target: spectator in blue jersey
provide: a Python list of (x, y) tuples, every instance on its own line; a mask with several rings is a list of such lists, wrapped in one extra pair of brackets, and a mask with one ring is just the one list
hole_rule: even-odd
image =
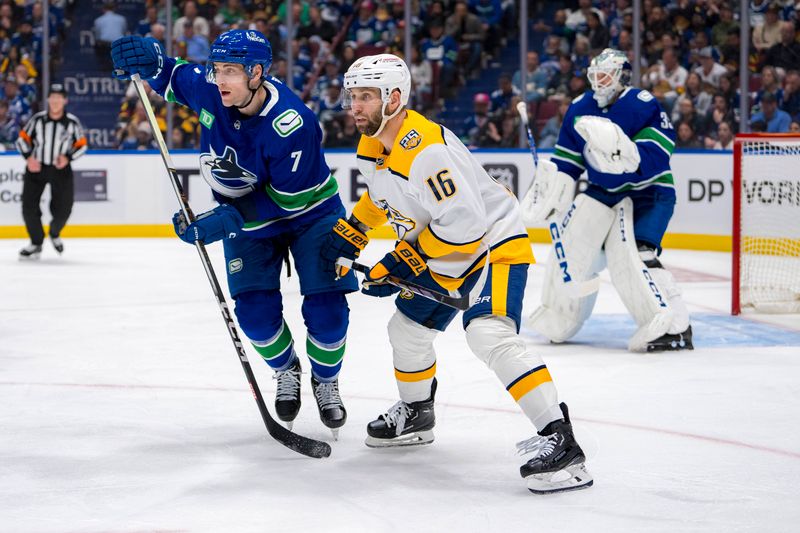
[(458, 54), (458, 46), (453, 38), (444, 34), (444, 22), (440, 17), (429, 22), (429, 28), (430, 37), (421, 42), (421, 51), (425, 59), (430, 62), (435, 72), (438, 68), (438, 95), (443, 98), (451, 97), (454, 93), (457, 70), (455, 62)]
[(11, 36), (11, 45), (17, 52), (20, 58), (27, 56), (35, 65), (40, 66), (41, 64), (42, 40), (40, 35), (33, 33), (31, 21), (26, 18), (19, 23), (18, 31)]
[(491, 109), (492, 113), (502, 112), (511, 108), (512, 101), (515, 97), (519, 97), (520, 93), (518, 89), (512, 85), (511, 78), (506, 74), (502, 74), (498, 79), (498, 89), (494, 90), (490, 95), (491, 101)]
[(501, 0), (470, 0), (470, 8), (480, 18), (483, 28), (485, 37), (484, 44), (484, 49), (490, 56), (496, 56), (502, 41), (500, 26), (503, 12)]
[(352, 273), (336, 279), (320, 256), (320, 247), (333, 226), (345, 213), (338, 187), (321, 149), (322, 133), (316, 116), (289, 88), (268, 73), (272, 60), (272, 48), (264, 35), (255, 30), (234, 30), (224, 33), (215, 40), (205, 68), (165, 56), (152, 40), (131, 35), (114, 42), (112, 49), (116, 77), (126, 79), (135, 73), (147, 80), (154, 91), (199, 113), (200, 130), (200, 174), (211, 188), (219, 206), (189, 222), (179, 211), (172, 219), (179, 239), (193, 244), (197, 239), (207, 244), (222, 240), (227, 266), (227, 280), (240, 327), (260, 355), (275, 372), (277, 383), (275, 409), (279, 418), (291, 426), (300, 409), (301, 366), (291, 331), (283, 316), (282, 295), (280, 290), (282, 266), (292, 254), (303, 300), (301, 309), (307, 332), (305, 345), (311, 366), (311, 382), (321, 420), (335, 434), (348, 417), (339, 393), (338, 378), (344, 354), (349, 312), (345, 295), (359, 288)]
[(0, 152), (14, 149), (14, 144), (19, 132), (19, 126), (15, 120), (8, 114), (9, 106), (5, 99), (0, 99)]
[(377, 26), (378, 22), (374, 15), (374, 11), (375, 7), (371, 0), (364, 0), (361, 4), (358, 12), (358, 16), (353, 21), (349, 29), (348, 40), (357, 43), (358, 46), (373, 45), (380, 39)]
[(778, 109), (776, 96), (772, 93), (767, 92), (762, 95), (761, 100), (761, 111), (752, 115), (751, 120), (754, 123), (760, 121), (766, 123), (766, 133), (785, 133), (789, 131), (789, 127), (791, 122), (791, 118), (789, 114), (782, 110)]
[(9, 106), (9, 115), (15, 122), (18, 128), (23, 126), (30, 118), (32, 114), (31, 105), (19, 91), (19, 87), (15, 79), (7, 79), (3, 87), (5, 100)]
[(136, 29), (136, 34), (143, 36), (146, 36), (151, 33), (151, 29), (154, 24), (159, 23), (158, 16), (158, 11), (156, 5), (152, 4), (146, 8), (146, 16), (138, 22)]

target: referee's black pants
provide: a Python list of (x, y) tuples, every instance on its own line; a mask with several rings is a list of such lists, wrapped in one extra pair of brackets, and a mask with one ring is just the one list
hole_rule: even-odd
[(44, 231), (41, 220), (42, 213), (40, 206), (42, 194), (46, 185), (50, 183), (51, 191), (50, 212), (52, 216), (49, 232), (51, 237), (58, 237), (65, 225), (70, 215), (74, 201), (74, 183), (73, 174), (70, 164), (61, 170), (49, 165), (42, 165), (41, 172), (35, 173), (26, 170), (23, 181), (22, 202), (22, 208), (23, 218), (32, 244), (41, 245), (44, 240)]

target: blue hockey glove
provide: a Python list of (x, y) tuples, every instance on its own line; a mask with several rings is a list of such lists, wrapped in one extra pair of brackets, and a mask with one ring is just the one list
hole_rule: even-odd
[(236, 237), (238, 233), (242, 231), (245, 222), (238, 210), (232, 206), (223, 204), (214, 209), (199, 215), (191, 225), (187, 223), (182, 211), (176, 213), (173, 217), (173, 223), (175, 231), (179, 238), (185, 242), (192, 244), (197, 240), (209, 244), (225, 238), (231, 239)]
[(364, 280), (362, 284), (361, 292), (366, 295), (381, 298), (388, 297), (400, 292), (400, 288), (385, 282), (383, 283)]
[(131, 35), (118, 38), (112, 43), (111, 52), (114, 69), (112, 76), (118, 79), (127, 80), (134, 74), (139, 74), (142, 79), (150, 79), (158, 77), (164, 66), (164, 53), (159, 42), (151, 37), (146, 38)]
[(320, 249), (320, 254), (324, 261), (324, 270), (331, 275), (342, 277), (350, 270), (335, 264), (339, 257), (355, 260), (368, 243), (369, 239), (357, 226), (364, 226), (351, 216), (349, 221), (340, 218), (325, 239)]
[(385, 255), (381, 261), (374, 265), (367, 275), (368, 281), (379, 281), (389, 275), (404, 279), (412, 279), (416, 277), (427, 269), (426, 261), (414, 246), (405, 241), (398, 241), (394, 250)]

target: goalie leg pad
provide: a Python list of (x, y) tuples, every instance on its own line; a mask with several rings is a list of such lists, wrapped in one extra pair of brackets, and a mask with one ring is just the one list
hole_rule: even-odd
[(667, 332), (673, 320), (673, 312), (669, 305), (665, 295), (640, 257), (633, 229), (633, 201), (629, 198), (625, 198), (614, 206), (615, 220), (606, 240), (605, 247), (609, 270), (612, 281), (625, 306), (639, 327), (629, 342), (628, 348), (632, 351), (645, 351), (648, 341), (654, 340)]
[(431, 395), (431, 389), (436, 369), (436, 357), (433, 346), (433, 341), (438, 331), (417, 324), (399, 310), (394, 313), (388, 324), (388, 336), (393, 349), (393, 361), (396, 379), (401, 400), (407, 403), (427, 400)]
[(672, 273), (665, 269), (659, 260), (654, 249), (647, 245), (639, 244), (639, 250), (640, 256), (650, 270), (652, 277), (661, 290), (673, 312), (673, 320), (667, 333), (674, 335), (684, 333), (689, 327), (690, 323), (688, 310), (681, 296), (682, 292), (676, 282)]
[(540, 356), (532, 352), (522, 337), (517, 334), (516, 325), (512, 319), (495, 315), (485, 315), (471, 320), (466, 329), (466, 340), (473, 353), (492, 370), (537, 429), (542, 429), (549, 423), (562, 417), (562, 413), (558, 403), (557, 391), (547, 368)]
[(603, 267), (602, 245), (615, 218), (615, 212), (600, 202), (584, 194), (580, 194), (564, 217), (561, 223), (551, 222), (550, 229), (553, 245), (546, 267), (541, 306), (529, 317), (528, 326), (554, 342), (563, 342), (576, 334), (591, 313), (596, 299), (597, 274)]

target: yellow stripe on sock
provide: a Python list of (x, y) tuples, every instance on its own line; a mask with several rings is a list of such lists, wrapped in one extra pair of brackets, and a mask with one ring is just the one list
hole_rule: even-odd
[(436, 362), (430, 367), (421, 371), (411, 372), (406, 372), (395, 369), (395, 376), (398, 381), (410, 383), (413, 382), (417, 382), (433, 378), (435, 376), (436, 366)]
[(541, 366), (520, 377), (506, 388), (517, 402), (524, 396), (540, 385), (547, 382), (551, 382), (552, 378), (548, 370), (545, 366)]

